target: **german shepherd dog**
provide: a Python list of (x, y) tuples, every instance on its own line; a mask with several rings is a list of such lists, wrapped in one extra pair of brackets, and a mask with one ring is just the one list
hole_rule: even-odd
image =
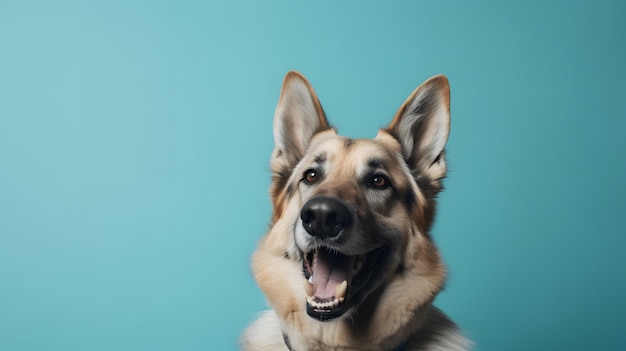
[(341, 136), (329, 124), (316, 94), (305, 77), (293, 71), (286, 75), (275, 114), (273, 127), (275, 147), (271, 157), (272, 184), (270, 189), (273, 211), (269, 232), (262, 238), (252, 259), (253, 276), (274, 310), (264, 312), (242, 335), (240, 342), (244, 350), (468, 350), (472, 346), (458, 327), (442, 312), (431, 304), (446, 280), (446, 268), (429, 233), (435, 214), (435, 198), (442, 189), (442, 180), (446, 174), (445, 148), (450, 126), (450, 97), (448, 79), (441, 75), (430, 78), (417, 88), (400, 107), (387, 128), (380, 130), (374, 139), (353, 139)]

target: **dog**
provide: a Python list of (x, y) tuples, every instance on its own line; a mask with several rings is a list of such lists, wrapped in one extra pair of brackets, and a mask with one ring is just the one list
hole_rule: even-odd
[(372, 139), (353, 139), (338, 135), (328, 121), (317, 96), (308, 80), (298, 72), (290, 71), (285, 77), (274, 117), (273, 129), (275, 145), (270, 162), (272, 177), (270, 192), (273, 209), (269, 231), (260, 241), (252, 259), (252, 269), (255, 280), (267, 298), (272, 310), (262, 313), (241, 336), (240, 347), (245, 350), (322, 351), (327, 350), (470, 350), (472, 344), (456, 324), (432, 304), (445, 283), (447, 270), (429, 233), (435, 214), (437, 194), (442, 190), (442, 181), (446, 174), (445, 147), (450, 131), (450, 90), (447, 78), (440, 74), (422, 83), (403, 103), (389, 124)]

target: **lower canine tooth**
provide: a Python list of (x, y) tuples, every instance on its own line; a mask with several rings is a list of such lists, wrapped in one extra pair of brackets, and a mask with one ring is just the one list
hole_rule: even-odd
[(347, 282), (345, 279), (341, 284), (337, 285), (335, 289), (335, 296), (337, 299), (342, 298), (344, 297), (347, 290)]

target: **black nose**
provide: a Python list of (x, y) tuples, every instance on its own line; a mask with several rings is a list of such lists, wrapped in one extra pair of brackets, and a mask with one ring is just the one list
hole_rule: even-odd
[(351, 217), (349, 210), (343, 202), (337, 199), (328, 197), (314, 197), (305, 203), (301, 211), (301, 217), (305, 230), (311, 235), (321, 238), (336, 237), (342, 230), (350, 225)]

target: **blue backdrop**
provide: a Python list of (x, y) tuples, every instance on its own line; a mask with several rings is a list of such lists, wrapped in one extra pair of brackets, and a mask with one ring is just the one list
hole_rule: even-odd
[(302, 72), (312, 81), (332, 122), (347, 136), (370, 137), (389, 120), (406, 96), (423, 80), (439, 72), (448, 75), (452, 88), (452, 132), (447, 153), (451, 169), (433, 233), (451, 270), (449, 285), (436, 302), (464, 327), (481, 350), (625, 350), (626, 278), (624, 215), (626, 210), (625, 94), (626, 70), (626, 6), (620, 1), (503, 2), (223, 1), (0, 1), (0, 350), (235, 350), (237, 336), (266, 304), (250, 275), (249, 256), (267, 227), (270, 213), (268, 159), (273, 146), (272, 117), (284, 73), (292, 68)]

